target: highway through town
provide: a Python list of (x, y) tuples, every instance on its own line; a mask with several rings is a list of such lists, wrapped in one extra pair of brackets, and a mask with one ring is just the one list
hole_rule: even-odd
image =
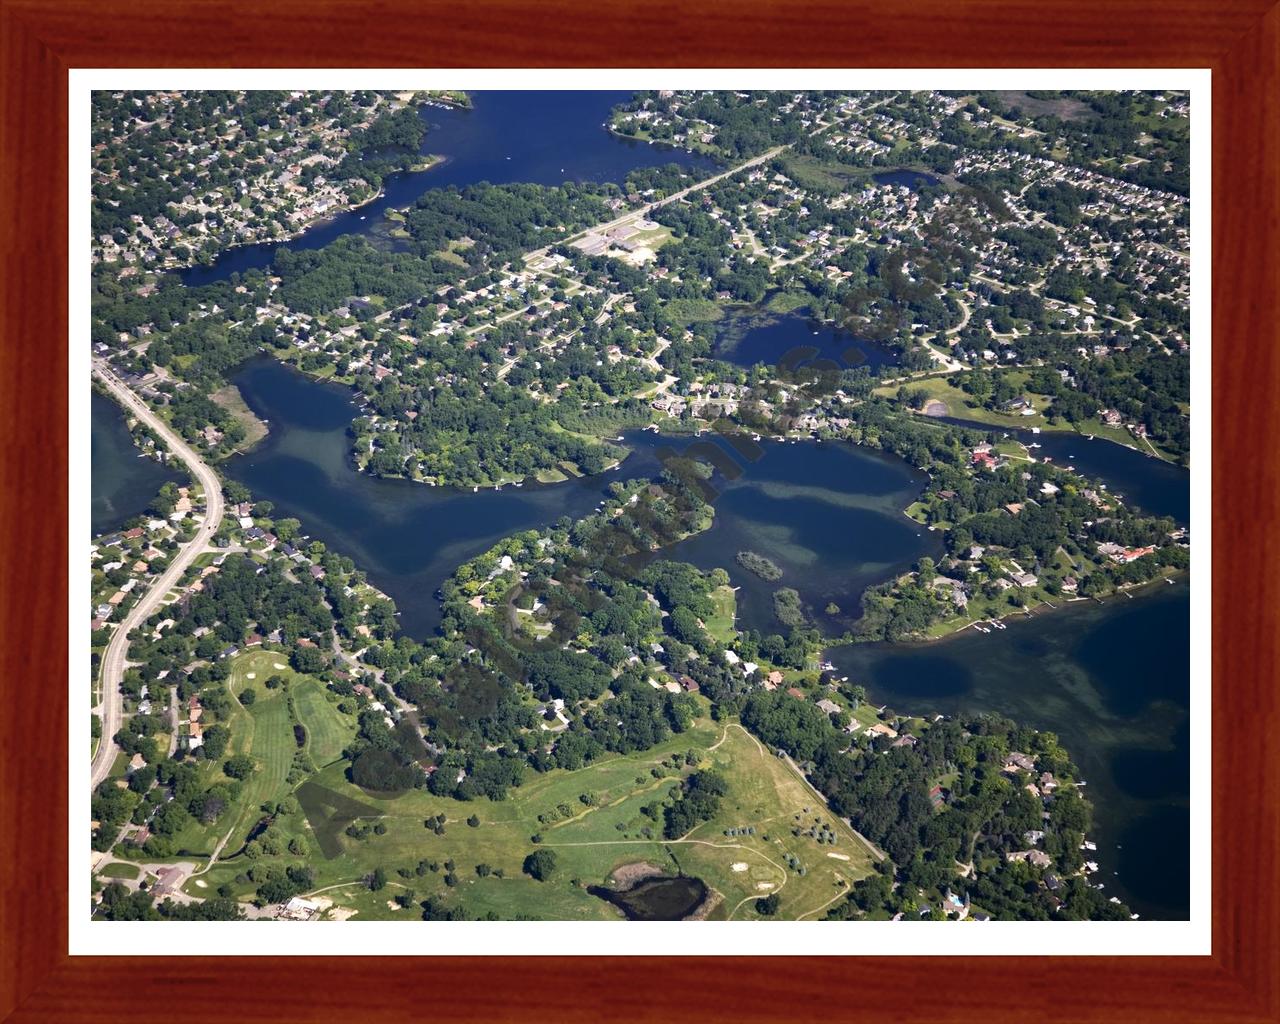
[(148, 407), (103, 361), (94, 360), (93, 375), (105, 386), (127, 411), (151, 428), (165, 443), (172, 454), (186, 464), (203, 491), (206, 508), (204, 519), (191, 540), (180, 547), (169, 565), (116, 627), (103, 655), (100, 669), (101, 701), (98, 709), (102, 722), (102, 735), (91, 766), (92, 785), (95, 789), (108, 776), (119, 749), (113, 738), (121, 726), (121, 701), (120, 686), (126, 667), (130, 633), (154, 613), (200, 552), (204, 551), (222, 521), (224, 501), (220, 482), (211, 467), (167, 424)]

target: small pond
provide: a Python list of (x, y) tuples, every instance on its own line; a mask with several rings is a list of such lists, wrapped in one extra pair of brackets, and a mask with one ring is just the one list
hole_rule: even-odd
[(684, 919), (700, 906), (707, 894), (707, 886), (699, 879), (687, 876), (649, 878), (624, 891), (598, 886), (589, 887), (588, 892), (611, 903), (622, 910), (628, 920), (649, 921), (676, 921)]

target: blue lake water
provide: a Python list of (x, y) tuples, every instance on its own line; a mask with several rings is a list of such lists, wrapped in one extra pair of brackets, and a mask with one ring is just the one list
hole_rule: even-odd
[[(908, 519), (901, 511), (921, 493), (926, 478), (897, 458), (842, 442), (765, 442), (749, 457), (723, 444), (734, 456), (730, 474), (718, 473), (712, 482), (717, 491), (713, 527), (669, 548), (668, 556), (706, 568), (724, 568), (737, 589), (738, 625), (765, 633), (788, 632), (773, 616), (773, 593), (781, 586), (799, 591), (809, 621), (836, 635), (852, 625), (860, 611), (860, 594), (869, 584), (879, 583), (925, 555), (937, 558), (942, 552), (941, 538)], [(765, 555), (783, 571), (780, 580), (768, 582), (737, 564), (734, 556), (743, 550)]]
[[(374, 478), (353, 469), (347, 429), (356, 410), (347, 387), (318, 382), (270, 358), (259, 358), (247, 363), (233, 378), (249, 407), (269, 424), (269, 437), (257, 448), (224, 464), (227, 473), (276, 506), (276, 515), (296, 516), (312, 535), (352, 558), (399, 605), (403, 629), (420, 637), (433, 631), (440, 617), (435, 591), (458, 565), (513, 532), (550, 524), (561, 516), (581, 517), (600, 502), (611, 481), (652, 475), (660, 469), (659, 451), (713, 443), (709, 438), (665, 438), (643, 430), (627, 433), (625, 445), (632, 453), (618, 469), (565, 483), (473, 491)], [(857, 608), (857, 595), (869, 583), (926, 553), (937, 554), (941, 541), (900, 514), (923, 486), (923, 477), (898, 460), (846, 444), (786, 444), (764, 441), (758, 447), (742, 442), (747, 452), (718, 444), (723, 471), (714, 478), (716, 518), (712, 529), (670, 548), (669, 556), (728, 570), (739, 592), (743, 623), (775, 632), (771, 592), (778, 586), (794, 586), (812, 607), (814, 618), (838, 629)], [(768, 554), (785, 570), (783, 579), (771, 587), (735, 564), (734, 555), (745, 548)], [(841, 606), (842, 617), (828, 617), (821, 612), (831, 600)]]
[(384, 224), (384, 212), (412, 204), (425, 190), (483, 182), (498, 183), (520, 182), (556, 185), (566, 182), (621, 182), (634, 168), (670, 164), (709, 171), (717, 165), (709, 159), (680, 149), (622, 139), (604, 127), (612, 107), (630, 98), (631, 92), (590, 91), (552, 92), (536, 91), (474, 92), (472, 110), (424, 107), (421, 113), (429, 128), (420, 151), (445, 157), (445, 162), (423, 171), (394, 174), (385, 179), (383, 197), (314, 225), (298, 237), (284, 242), (244, 246), (228, 250), (210, 266), (195, 266), (180, 273), (184, 284), (195, 286), (225, 279), (233, 273), (268, 266), (278, 247), (302, 250), (319, 248), (346, 234), (369, 234)]
[(1083, 600), (1049, 613), (1009, 619), (1007, 630), (983, 634), (971, 630), (937, 643), (916, 645), (866, 644), (834, 649), (829, 656), (841, 671), (867, 687), (870, 701), (913, 713), (994, 712), (1057, 734), (1081, 770), (1094, 806), (1099, 880), (1145, 918), (1185, 919), (1189, 910), (1190, 588), (1184, 581), (1169, 585), (1160, 581), (1132, 600), (1118, 595), (1101, 604)]
[(127, 519), (144, 511), (164, 483), (179, 480), (180, 474), (148, 458), (141, 458), (127, 427), (120, 407), (108, 397), (94, 392), (91, 399), (91, 528), (95, 535), (119, 528)]

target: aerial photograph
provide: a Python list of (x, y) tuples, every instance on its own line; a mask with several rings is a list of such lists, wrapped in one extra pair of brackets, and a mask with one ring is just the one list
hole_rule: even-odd
[(411, 89), (94, 91), (91, 101), (87, 248), (91, 361), (91, 547), (72, 561), (90, 601), (91, 820), (73, 822), (72, 848), (91, 847), (91, 921), (933, 921), (1188, 921), (1191, 907), (1191, 93), (1171, 90), (812, 90), (472, 91)]

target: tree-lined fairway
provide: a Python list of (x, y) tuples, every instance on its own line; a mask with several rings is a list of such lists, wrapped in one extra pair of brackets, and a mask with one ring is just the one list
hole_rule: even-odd
[(291, 686), (290, 691), (294, 697), (297, 715), (307, 734), (307, 751), (316, 767), (322, 767), (339, 758), (354, 734), (354, 718), (338, 711), (335, 705), (328, 700), (323, 686), (315, 680), (303, 678), (297, 686)]
[[(230, 717), (223, 723), (231, 730), (231, 739), (223, 757), (197, 761), (204, 786), (230, 781), (222, 769), (228, 758), (245, 753), (254, 760), (255, 771), (243, 781), (238, 795), (213, 823), (206, 825), (195, 819), (175, 836), (177, 852), (191, 855), (210, 857), (225, 837), (224, 854), (229, 855), (240, 849), (262, 814), (262, 804), (282, 800), (294, 787), (287, 781), (297, 747), (289, 705), (292, 697), (296, 718), (307, 731), (307, 751), (317, 768), (338, 758), (355, 732), (355, 718), (343, 714), (331, 703), (322, 682), (289, 669), (286, 656), (279, 651), (261, 650), (238, 655), (233, 661), (226, 685), (232, 697)], [(251, 687), (256, 698), (247, 708), (241, 705), (239, 696)], [(281, 676), (287, 685), (272, 689), (264, 685), (271, 676)]]
[[(273, 828), (284, 839), (301, 839), (310, 851), (317, 893), (334, 904), (328, 916), (342, 916), (354, 909), (357, 919), (403, 919), (418, 916), (417, 903), (431, 894), (474, 917), (617, 920), (620, 913), (586, 889), (604, 883), (619, 866), (643, 861), (671, 873), (700, 877), (713, 890), (711, 919), (756, 918), (755, 899), (778, 891), (781, 917), (815, 916), (869, 870), (870, 855), (849, 829), (825, 810), (817, 796), (785, 761), (770, 753), (736, 723), (714, 723), (704, 715), (690, 730), (642, 753), (606, 758), (585, 769), (532, 775), (504, 801), (456, 801), (417, 790), (389, 797), (363, 791), (346, 781), (344, 761), (320, 770), (310, 781), (343, 801), (356, 801), (368, 811), (353, 824), (368, 827), (364, 839), (347, 835), (347, 817), (334, 824), (329, 811), (312, 806), (277, 818)], [(662, 804), (696, 768), (712, 768), (726, 776), (729, 788), (717, 818), (672, 841), (663, 838)], [(290, 788), (278, 780), (293, 754), (287, 745), (268, 755), (267, 732), (293, 742), (280, 698), (273, 697), (254, 707), (255, 748), (273, 761), (257, 794), (276, 799)], [(254, 860), (241, 856), (217, 863), (204, 877), (210, 887), (228, 883), (240, 898), (251, 896), (255, 884), (245, 875), (254, 865), (295, 863), (288, 855)], [(524, 858), (539, 847), (554, 851), (558, 865), (550, 881), (538, 882), (521, 872)], [(791, 831), (812, 828), (820, 820), (838, 836), (834, 846)], [(337, 837), (335, 857), (322, 856), (315, 829), (330, 829)], [(387, 887), (371, 892), (364, 881), (379, 866), (386, 873)], [(412, 909), (397, 907), (394, 896), (413, 890)], [(439, 814), (446, 818), (442, 835), (424, 825)]]

